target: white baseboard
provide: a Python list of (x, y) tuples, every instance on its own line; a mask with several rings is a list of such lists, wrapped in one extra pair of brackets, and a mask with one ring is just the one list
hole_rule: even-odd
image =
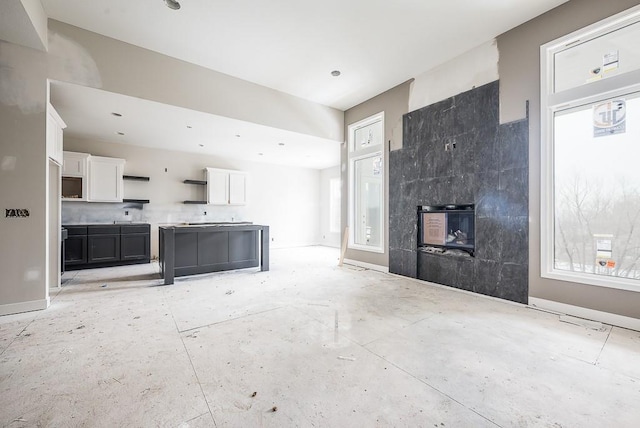
[(8, 315), (39, 310), (47, 309), (49, 305), (49, 298), (46, 299), (8, 304), (0, 305), (0, 316)]
[(388, 266), (383, 266), (364, 262), (355, 260), (348, 259), (344, 259), (342, 263), (360, 267), (385, 273), (389, 273), (389, 269)]
[(581, 307), (533, 297), (529, 297), (529, 306), (540, 309), (547, 310), (561, 314), (570, 315), (589, 320), (598, 321), (607, 324), (634, 330), (640, 331), (640, 319), (610, 313)]

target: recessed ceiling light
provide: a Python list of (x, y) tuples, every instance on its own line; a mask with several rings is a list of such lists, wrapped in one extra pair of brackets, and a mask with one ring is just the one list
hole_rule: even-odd
[(110, 113), (114, 116), (118, 117), (122, 117), (122, 114), (115, 112)]
[(117, 135), (123, 136), (126, 135), (122, 132), (116, 132)]
[(277, 144), (280, 146), (284, 146), (286, 144), (282, 142), (281, 142)]
[(263, 156), (265, 154), (261, 153), (258, 153), (259, 156)]
[(199, 144), (199, 147), (204, 147), (204, 144)]
[(167, 7), (173, 10), (179, 10), (181, 7), (180, 3), (174, 0), (164, 0)]
[(239, 138), (242, 136), (240, 134), (236, 134), (235, 137)]
[(341, 75), (341, 72), (338, 70), (333, 70), (331, 73), (332, 76), (337, 77)]
[(186, 125), (186, 128), (191, 129), (192, 129), (192, 126), (188, 125)]

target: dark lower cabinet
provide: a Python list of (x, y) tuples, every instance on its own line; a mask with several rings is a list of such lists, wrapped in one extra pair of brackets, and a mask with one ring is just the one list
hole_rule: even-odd
[(64, 259), (65, 268), (75, 265), (87, 264), (87, 226), (81, 227), (67, 226), (67, 238), (65, 242)]
[(110, 225), (64, 226), (68, 231), (68, 236), (65, 247), (64, 261), (65, 269), (70, 270), (88, 268), (114, 266), (138, 263), (148, 263), (150, 259), (150, 226), (146, 224), (135, 224), (131, 225)]
[(120, 260), (120, 226), (88, 226), (88, 246), (87, 263), (93, 263), (114, 262)]
[(150, 260), (150, 234), (137, 234), (124, 234), (120, 235), (120, 259), (124, 261), (131, 260)]

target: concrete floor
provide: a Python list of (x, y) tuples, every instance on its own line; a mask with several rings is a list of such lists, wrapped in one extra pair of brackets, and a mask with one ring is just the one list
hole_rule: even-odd
[(263, 427), (374, 427), (640, 427), (640, 333), (610, 326), (588, 327), (561, 322), (556, 315), (369, 270), (336, 266), (338, 250), (318, 247), (272, 251), (272, 271), (245, 270), (178, 279), (174, 286), (160, 286), (156, 264), (67, 272), (61, 291), (53, 290), (50, 310), (0, 318), (0, 426), (102, 427)]

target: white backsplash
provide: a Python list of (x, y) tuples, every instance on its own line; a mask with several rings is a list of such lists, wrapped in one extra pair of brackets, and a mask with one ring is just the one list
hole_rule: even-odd
[(191, 205), (183, 204), (169, 204), (165, 205), (157, 204), (112, 203), (62, 202), (62, 225), (124, 222), (143, 223), (150, 223), (156, 225), (192, 222), (206, 222), (253, 221), (243, 217), (244, 206), (236, 206)]

